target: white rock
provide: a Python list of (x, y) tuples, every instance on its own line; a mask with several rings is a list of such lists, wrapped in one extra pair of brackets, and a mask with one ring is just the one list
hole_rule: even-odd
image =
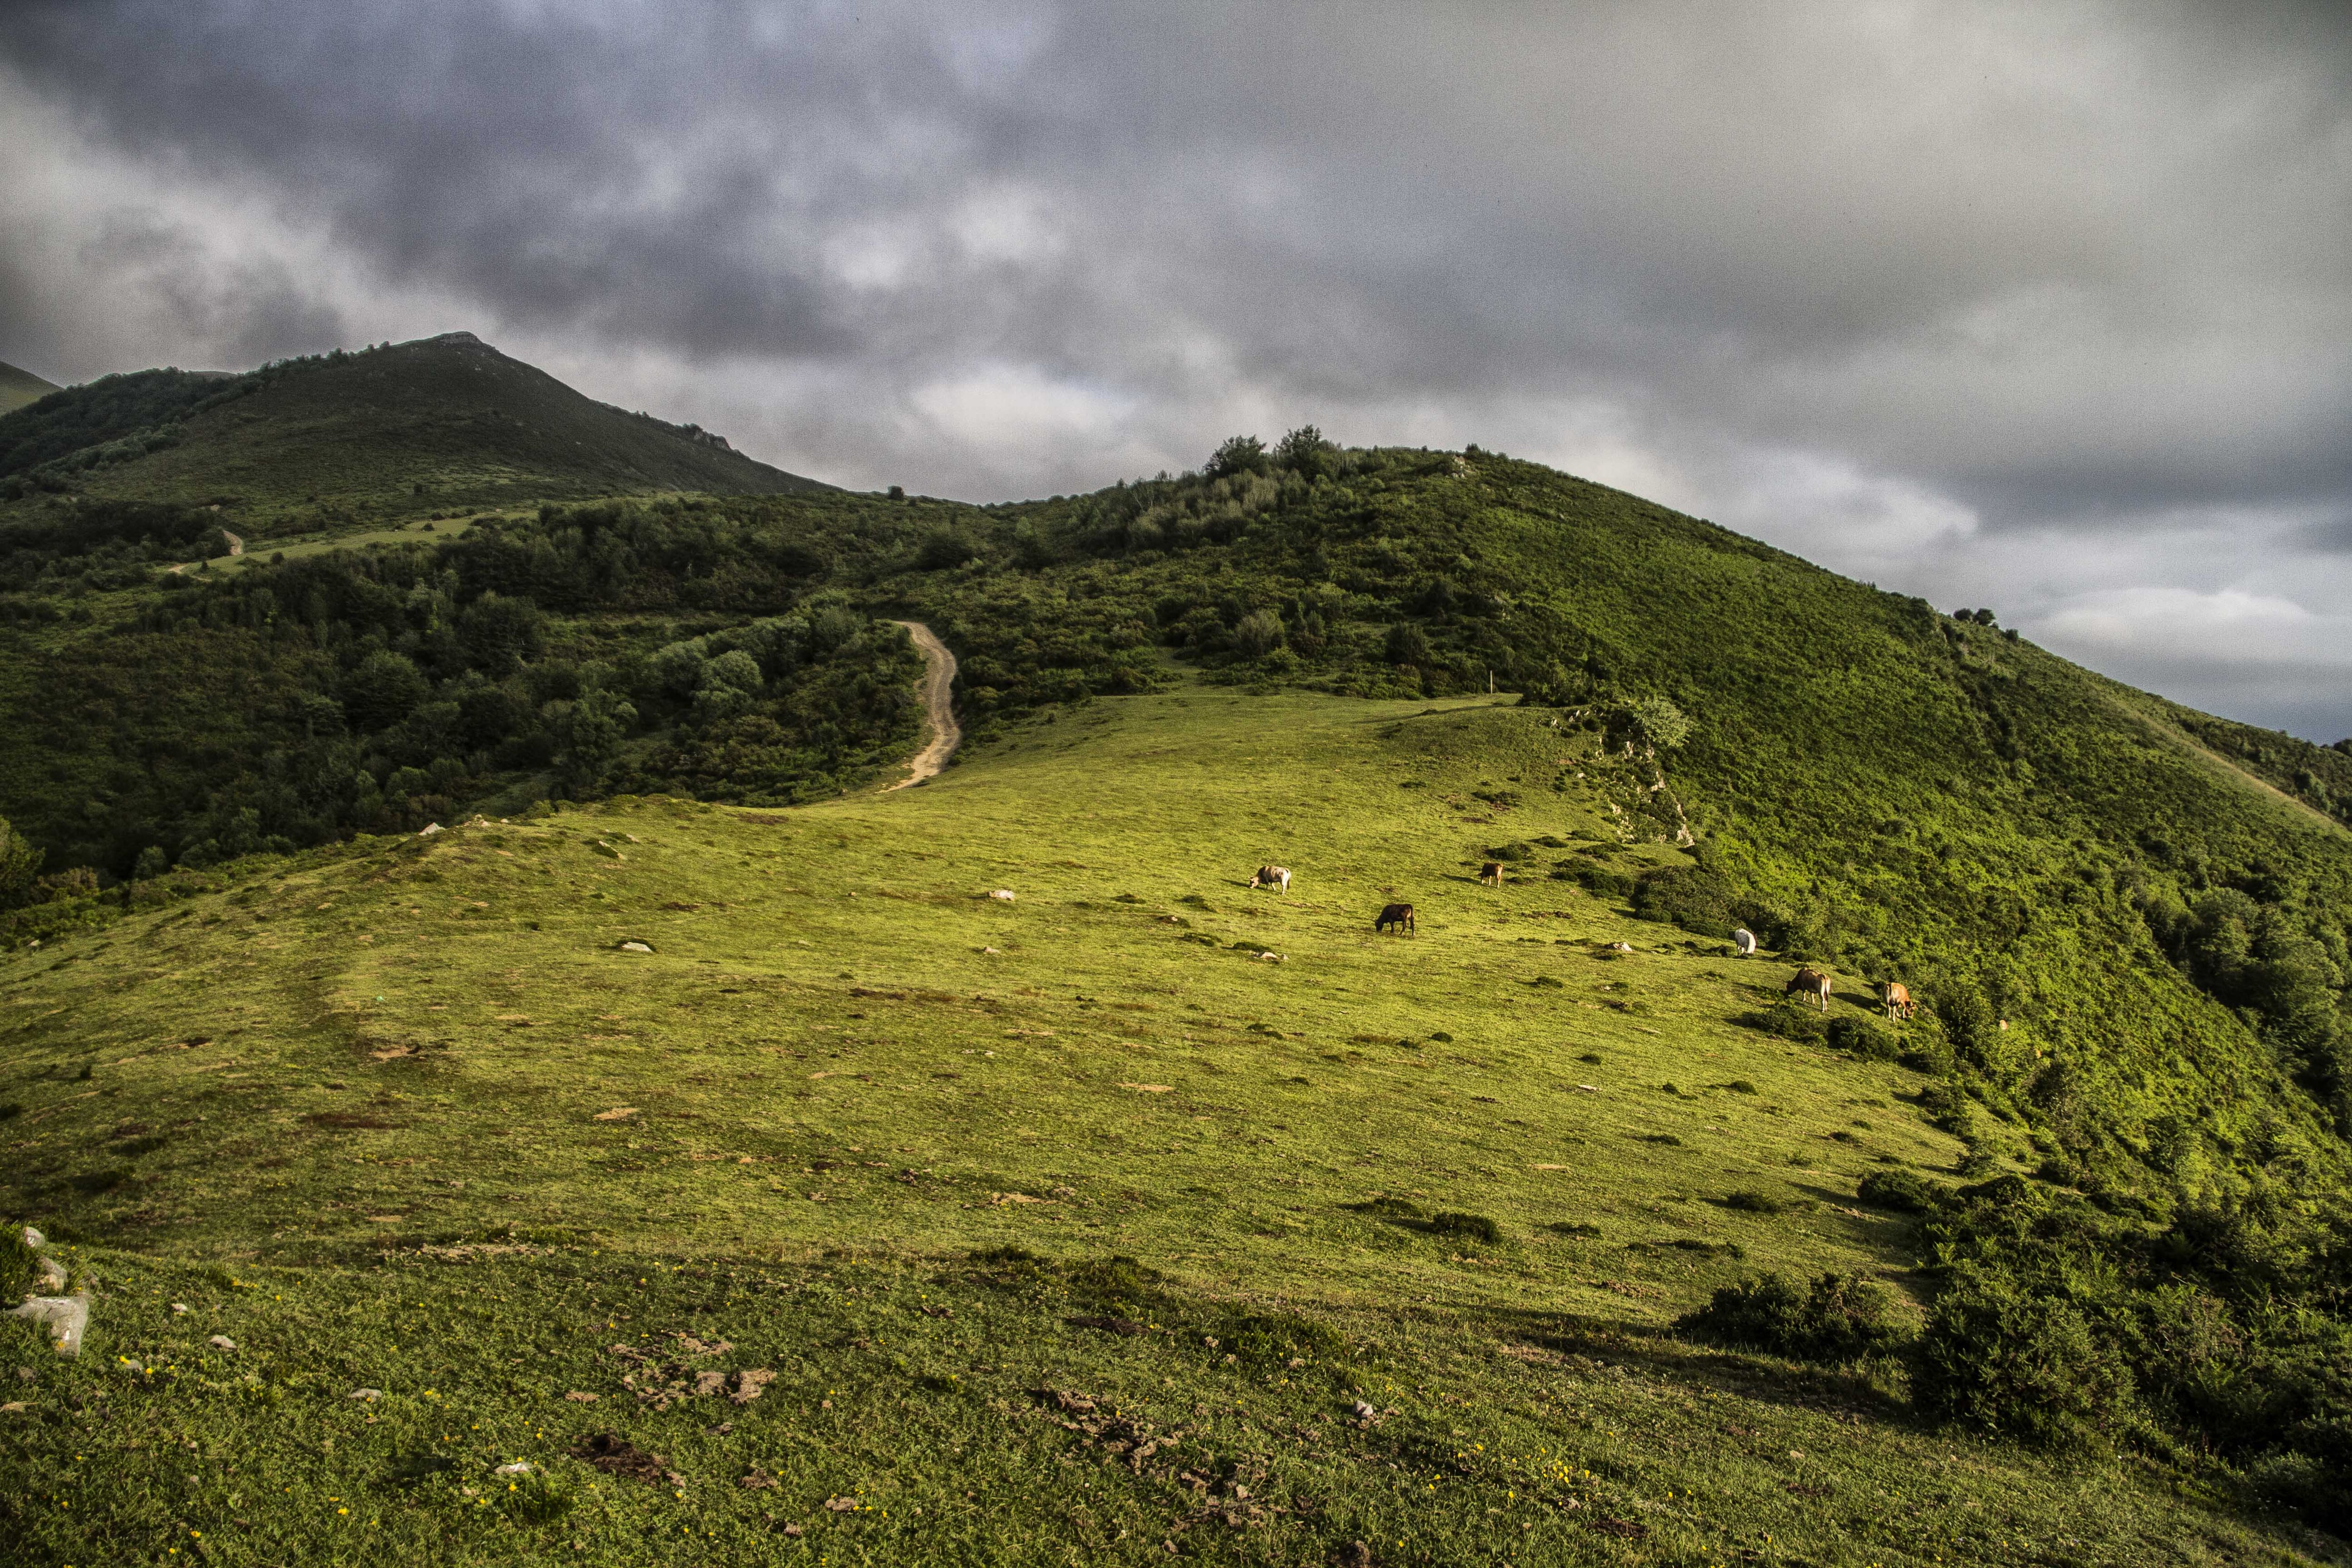
[(363, 1387), (352, 1391), (349, 1397), (361, 1402), (373, 1404), (383, 1397), (383, 1391), (374, 1388)]
[(37, 1249), (46, 1244), (47, 1238), (43, 1232), (35, 1227), (27, 1226), (23, 1229), (23, 1242), (27, 1248)]
[(992, 900), (1009, 902), (1015, 901), (1016, 894), (1009, 889), (999, 889), (991, 891), (988, 896)]
[(498, 1467), (492, 1471), (495, 1476), (509, 1477), (534, 1474), (537, 1468), (527, 1462), (519, 1461)]
[(652, 953), (656, 951), (648, 944), (636, 941), (626, 941), (618, 944), (619, 951), (645, 953)]
[(176, 1315), (186, 1315), (191, 1310), (186, 1303), (175, 1302), (171, 1303), (171, 1310)]
[(445, 831), (442, 826), (437, 823), (429, 824), (416, 835), (420, 838), (434, 836)]
[(234, 1351), (237, 1348), (233, 1341), (225, 1335), (216, 1334), (210, 1337), (207, 1342), (214, 1347), (225, 1351)]
[(72, 1297), (34, 1297), (11, 1310), (8, 1315), (47, 1325), (57, 1354), (71, 1358), (79, 1356), (89, 1317), (89, 1298), (79, 1295)]

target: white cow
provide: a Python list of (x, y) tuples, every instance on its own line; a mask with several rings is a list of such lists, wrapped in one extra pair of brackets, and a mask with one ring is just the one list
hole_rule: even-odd
[(1268, 865), (1258, 868), (1248, 884), (1252, 889), (1262, 886), (1274, 888), (1280, 892), (1286, 893), (1291, 880), (1291, 872), (1286, 868)]
[(1757, 948), (1757, 940), (1753, 933), (1742, 928), (1734, 931), (1731, 936), (1738, 956), (1743, 958), (1753, 955)]

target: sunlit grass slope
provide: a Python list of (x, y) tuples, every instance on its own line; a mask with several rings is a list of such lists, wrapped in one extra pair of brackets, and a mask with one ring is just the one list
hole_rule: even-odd
[[(923, 788), (772, 813), (631, 800), (288, 862), (234, 889), (68, 946), (0, 958), (0, 1098), (15, 1210), (65, 1229), (100, 1289), (89, 1354), (53, 1363), (16, 1324), (0, 1528), (33, 1561), (412, 1562), (1326, 1562), (1364, 1542), (1378, 1562), (2292, 1562), (2296, 1546), (2110, 1462), (2039, 1459), (1911, 1427), (1878, 1384), (1681, 1346), (1664, 1325), (1748, 1268), (1853, 1270), (1906, 1284), (1901, 1221), (1855, 1205), (1857, 1178), (1884, 1165), (1947, 1166), (1959, 1151), (1902, 1099), (1914, 1079), (1734, 1026), (1788, 971), (1644, 923), (1546, 873), (1574, 850), (1601, 847), (1627, 865), (1679, 852), (1617, 846), (1589, 747), (1538, 710), (1186, 692), (1053, 710)], [(601, 1432), (662, 1457), (652, 1480), (597, 1470), (571, 1451)], [(775, 1373), (756, 1402), (668, 1390), (700, 1371)], [(1487, 845), (1557, 840), (1497, 889), (1475, 880)], [(1391, 899), (1418, 906), (1416, 936), (1376, 937), (1371, 916)], [(1297, 874), (1287, 897), (1242, 885), (1269, 859)], [(1496, 1239), (1418, 1218), (1447, 1212), (1491, 1219)]]

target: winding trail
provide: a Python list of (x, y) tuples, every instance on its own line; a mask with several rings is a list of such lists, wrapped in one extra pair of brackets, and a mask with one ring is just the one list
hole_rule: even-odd
[(938, 774), (962, 738), (961, 729), (952, 713), (952, 683), (958, 664), (951, 651), (923, 624), (910, 621), (896, 622), (906, 628), (927, 663), (922, 688), (931, 734), (927, 745), (913, 758), (908, 777), (887, 786), (884, 793), (920, 784)]

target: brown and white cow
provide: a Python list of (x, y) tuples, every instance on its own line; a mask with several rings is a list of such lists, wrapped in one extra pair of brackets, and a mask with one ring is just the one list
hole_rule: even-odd
[(1276, 888), (1280, 892), (1286, 893), (1291, 880), (1291, 874), (1288, 868), (1269, 865), (1258, 868), (1250, 880), (1249, 887), (1255, 889), (1264, 886)]
[(1501, 862), (1489, 861), (1483, 864), (1478, 879), (1482, 882), (1499, 887), (1503, 879), (1504, 867)]
[(1832, 991), (1832, 980), (1828, 973), (1807, 965), (1799, 969), (1787, 984), (1783, 995), (1802, 995), (1805, 999), (1815, 1002), (1823, 1013), (1827, 1013)]
[(1391, 903), (1385, 906), (1375, 921), (1376, 934), (1392, 928), (1400, 934), (1412, 934), (1414, 930), (1414, 908), (1409, 903)]

